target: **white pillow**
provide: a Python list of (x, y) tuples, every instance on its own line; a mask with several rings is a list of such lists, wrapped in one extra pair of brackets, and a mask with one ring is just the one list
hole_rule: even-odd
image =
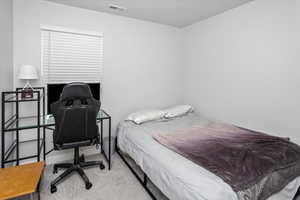
[(141, 111), (130, 114), (125, 120), (128, 121), (132, 121), (137, 124), (140, 124), (149, 121), (158, 120), (163, 118), (164, 117), (166, 113), (161, 110), (143, 110), (145, 111)]
[(165, 114), (166, 113), (164, 117), (167, 118), (172, 118), (184, 115), (188, 113), (193, 111), (193, 110), (192, 106), (188, 105), (180, 105), (178, 106), (177, 106), (170, 108), (164, 110)]

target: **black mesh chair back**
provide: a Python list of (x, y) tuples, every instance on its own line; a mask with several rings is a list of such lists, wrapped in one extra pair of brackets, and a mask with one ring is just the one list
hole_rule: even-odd
[(99, 133), (96, 118), (100, 108), (100, 102), (94, 99), (92, 95), (91, 91), (88, 85), (83, 83), (73, 83), (64, 87), (60, 99), (56, 102), (51, 105), (52, 112), (54, 116), (55, 120), (55, 130), (53, 134), (53, 138), (54, 146), (63, 148), (65, 144), (66, 145), (71, 145), (72, 143), (85, 142), (90, 142), (93, 140), (98, 139)]

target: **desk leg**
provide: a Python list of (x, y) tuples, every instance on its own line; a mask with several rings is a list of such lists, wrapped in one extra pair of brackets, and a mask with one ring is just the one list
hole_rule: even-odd
[(37, 162), (41, 161), (40, 160), (40, 153), (41, 155), (40, 146), (40, 128), (38, 125), (37, 132)]
[(37, 131), (37, 140), (38, 138), (37, 145), (37, 160), (39, 163), (41, 154), (40, 143), (40, 127), (41, 129), (40, 124), (40, 117), (41, 113), (40, 112), (40, 93), (38, 90), (37, 96), (38, 94), (37, 110), (37, 128), (38, 126)]
[(39, 182), (37, 194), (38, 196), (38, 200), (42, 199), (40, 197), (40, 184)]
[[(16, 164), (18, 167), (19, 163), (19, 130), (16, 130)], [(15, 123), (18, 124), (18, 123), (19, 122)]]
[(16, 160), (16, 165), (19, 165), (19, 129), (18, 131), (19, 125), (19, 101), (18, 103), (19, 99), (19, 95), (17, 93), (16, 97), (17, 101), (16, 102), (16, 120), (17, 118), (16, 125), (16, 129), (17, 127), (16, 134), (16, 158), (17, 162)]
[(30, 196), (30, 200), (34, 200), (36, 198), (34, 198), (37, 194), (37, 199), (40, 200), (40, 192), (38, 191), (34, 192), (36, 193), (31, 193)]
[(108, 154), (109, 160), (109, 171), (111, 168), (111, 118), (109, 118), (109, 156)]
[(2, 137), (1, 142), (1, 168), (4, 168), (5, 164), (4, 166), (5, 156), (5, 134), (4, 136), (5, 132), (4, 130), (5, 128), (5, 121), (4, 123), (5, 115), (5, 106), (4, 102), (5, 100), (5, 96), (3, 92), (2, 93), (2, 100), (1, 104), (2, 110), (1, 117), (2, 115), (1, 130), (1, 139)]
[(40, 179), (38, 183), (36, 192), (38, 196), (38, 200), (40, 200), (40, 189), (41, 181), (42, 177), (40, 177)]
[(46, 129), (47, 128), (43, 127), (43, 160), (46, 161), (46, 138), (45, 135), (46, 137), (45, 131), (46, 133)]
[(101, 118), (100, 123), (100, 128), (101, 134), (100, 132), (101, 139), (100, 143), (101, 149), (101, 153), (103, 153), (103, 121)]
[(2, 145), (1, 148), (2, 146), (1, 153), (2, 151), (1, 157), (2, 155), (1, 160), (1, 168), (4, 168), (4, 153), (5, 155), (4, 151), (5, 153), (4, 139), (4, 134), (2, 131), (2, 142), (1, 140)]

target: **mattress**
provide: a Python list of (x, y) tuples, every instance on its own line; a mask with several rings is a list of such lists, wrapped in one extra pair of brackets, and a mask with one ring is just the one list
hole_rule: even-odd
[[(171, 133), (175, 130), (184, 129), (195, 125), (200, 126), (206, 126), (211, 121), (196, 113), (191, 113), (187, 115), (170, 120), (164, 120), (145, 123), (140, 126), (128, 121), (124, 121), (119, 124), (118, 131), (118, 146), (122, 151), (130, 156), (141, 168), (148, 176), (151, 180), (169, 199), (174, 200), (237, 200), (237, 196), (230, 186), (217, 176), (180, 155), (163, 146), (152, 138), (152, 134), (159, 132), (163, 133), (166, 132)], [(289, 183), (289, 184), (280, 192), (272, 196), (267, 200), (292, 200), (300, 184), (300, 177)]]

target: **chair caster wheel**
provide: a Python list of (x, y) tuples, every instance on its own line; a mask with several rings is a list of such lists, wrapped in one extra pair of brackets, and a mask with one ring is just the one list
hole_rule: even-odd
[(53, 174), (56, 174), (58, 171), (59, 170), (55, 167), (53, 167)]
[(55, 193), (57, 191), (57, 187), (53, 185), (51, 185), (51, 190), (50, 188), (51, 193)]
[(99, 166), (101, 170), (105, 169), (105, 165), (102, 163), (100, 163)]
[(80, 162), (85, 162), (85, 159), (84, 154), (82, 154), (79, 159)]
[(91, 182), (87, 182), (89, 183), (86, 183), (86, 189), (88, 190), (92, 187), (92, 183)]

